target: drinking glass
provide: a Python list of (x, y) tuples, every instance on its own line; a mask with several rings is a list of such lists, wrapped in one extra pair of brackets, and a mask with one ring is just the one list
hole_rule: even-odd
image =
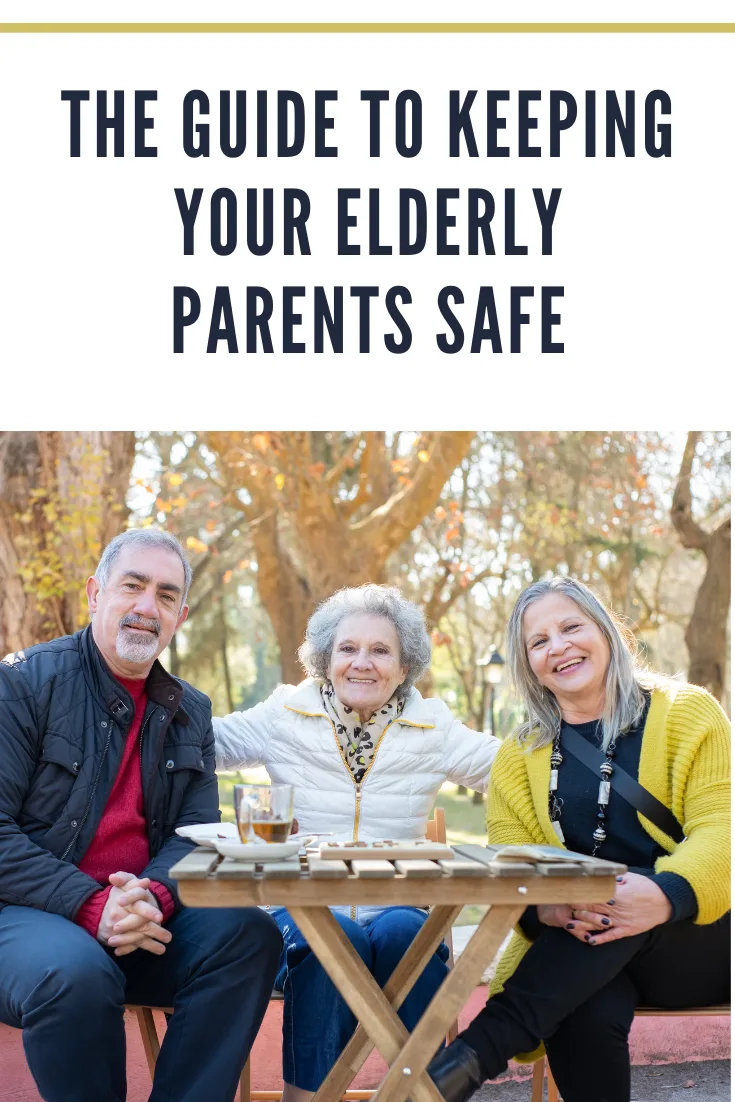
[(263, 842), (272, 843), (286, 842), (290, 835), (293, 817), (293, 786), (289, 784), (266, 785), (260, 784), (237, 784), (233, 789), (235, 812), (241, 843)]

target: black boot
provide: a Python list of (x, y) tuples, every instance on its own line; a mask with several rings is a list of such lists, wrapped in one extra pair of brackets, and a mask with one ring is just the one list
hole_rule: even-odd
[(465, 1102), (484, 1083), (485, 1077), (477, 1052), (466, 1042), (458, 1037), (449, 1046), (438, 1053), (427, 1067), (428, 1073), (446, 1102)]

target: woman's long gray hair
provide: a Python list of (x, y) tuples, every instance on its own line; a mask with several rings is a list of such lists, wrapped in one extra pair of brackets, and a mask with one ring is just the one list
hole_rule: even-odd
[(298, 652), (299, 658), (307, 674), (320, 680), (327, 680), (335, 636), (339, 623), (349, 615), (364, 613), (383, 617), (395, 626), (399, 642), (401, 665), (406, 667), (406, 677), (397, 690), (398, 697), (405, 697), (413, 685), (426, 671), (430, 665), (432, 648), (422, 608), (402, 596), (397, 587), (371, 583), (356, 587), (338, 590), (319, 605), (308, 621), (305, 639)]
[(637, 643), (629, 628), (610, 610), (606, 608), (592, 590), (580, 582), (568, 577), (556, 576), (549, 580), (536, 582), (522, 591), (515, 604), (507, 629), (507, 653), (510, 678), (522, 700), (527, 717), (515, 733), (520, 742), (533, 738), (531, 749), (537, 749), (553, 741), (561, 723), (561, 712), (554, 694), (540, 683), (531, 668), (524, 638), (523, 619), (529, 606), (549, 594), (560, 594), (571, 599), (601, 630), (610, 648), (610, 659), (606, 675), (604, 707), (602, 717), (602, 748), (606, 749), (612, 740), (635, 725), (644, 711), (646, 699), (644, 689), (652, 686), (654, 678), (639, 664)]

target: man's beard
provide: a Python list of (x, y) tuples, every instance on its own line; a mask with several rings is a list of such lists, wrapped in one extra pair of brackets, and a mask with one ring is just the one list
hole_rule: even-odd
[[(121, 659), (138, 664), (144, 664), (156, 656), (161, 628), (160, 622), (156, 620), (149, 620), (139, 617), (128, 615), (121, 620), (116, 642), (116, 653)], [(153, 630), (149, 637), (138, 635), (133, 636), (124, 630), (127, 626), (148, 628)]]

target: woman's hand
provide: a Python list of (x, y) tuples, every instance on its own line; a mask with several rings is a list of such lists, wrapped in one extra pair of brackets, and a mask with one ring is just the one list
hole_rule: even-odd
[(566, 930), (581, 941), (587, 942), (594, 933), (596, 941), (596, 935), (610, 926), (611, 920), (606, 916), (593, 912), (591, 908), (599, 905), (589, 905), (583, 910), (581, 906), (559, 905), (537, 905), (537, 915), (540, 922), (545, 925), (558, 927)]
[(647, 877), (636, 873), (628, 873), (617, 882), (614, 901), (604, 904), (581, 905), (573, 909), (580, 926), (590, 924), (590, 930), (583, 939), (593, 946), (642, 933), (669, 920), (672, 908), (669, 899), (656, 883)]

